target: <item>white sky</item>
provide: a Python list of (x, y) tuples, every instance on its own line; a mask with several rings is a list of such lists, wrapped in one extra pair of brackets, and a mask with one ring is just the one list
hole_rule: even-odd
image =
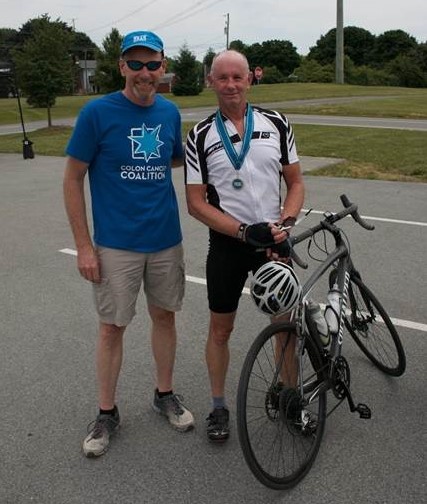
[[(216, 51), (224, 49), (226, 44), (225, 25), (229, 14), (229, 41), (240, 39), (246, 44), (275, 39), (288, 40), (296, 47), (299, 54), (306, 54), (319, 38), (336, 25), (336, 0), (139, 0), (129, 0), (122, 2), (115, 0), (38, 0), (34, 2), (27, 0), (0, 0), (0, 27), (18, 29), (28, 20), (47, 13), (53, 20), (59, 18), (77, 30), (86, 33), (96, 44), (101, 45), (103, 39), (115, 26), (122, 35), (132, 30), (147, 29), (155, 31), (164, 39), (166, 55), (175, 56), (185, 42), (200, 61), (210, 46)], [(344, 0), (344, 26), (357, 26), (378, 35), (388, 30), (401, 29), (413, 36), (420, 42), (427, 42), (427, 0), (406, 0), (402, 2), (395, 0)]]

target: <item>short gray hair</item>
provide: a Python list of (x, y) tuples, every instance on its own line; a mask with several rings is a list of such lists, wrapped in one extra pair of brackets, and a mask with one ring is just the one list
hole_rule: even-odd
[(211, 67), (210, 72), (210, 74), (213, 74), (217, 60), (228, 56), (232, 56), (235, 58), (240, 59), (244, 63), (247, 68), (247, 72), (249, 73), (250, 71), (249, 64), (247, 59), (245, 55), (238, 51), (237, 50), (229, 49), (230, 50), (225, 50), (219, 53), (213, 58)]

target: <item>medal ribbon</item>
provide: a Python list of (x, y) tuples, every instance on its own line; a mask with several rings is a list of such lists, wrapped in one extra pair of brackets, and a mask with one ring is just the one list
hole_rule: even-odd
[(247, 108), (245, 129), (241, 151), (239, 155), (238, 155), (234, 146), (229, 137), (220, 112), (218, 109), (216, 113), (216, 121), (217, 129), (227, 155), (236, 170), (240, 169), (243, 163), (245, 157), (249, 149), (254, 126), (253, 111), (251, 105), (247, 103)]

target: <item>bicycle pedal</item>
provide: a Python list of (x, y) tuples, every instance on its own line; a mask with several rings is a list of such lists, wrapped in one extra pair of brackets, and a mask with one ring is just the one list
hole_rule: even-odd
[(356, 406), (356, 410), (359, 414), (360, 418), (365, 419), (370, 419), (371, 417), (371, 410), (366, 404), (360, 403)]

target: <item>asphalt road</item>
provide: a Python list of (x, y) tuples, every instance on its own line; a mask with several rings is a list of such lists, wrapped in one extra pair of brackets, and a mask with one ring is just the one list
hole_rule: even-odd
[[(349, 221), (345, 223), (352, 245), (354, 259), (367, 281), (395, 319), (408, 356), (407, 374), (397, 380), (384, 376), (364, 358), (351, 341), (345, 341), (345, 353), (352, 366), (352, 387), (357, 401), (366, 402), (373, 410), (372, 420), (360, 420), (343, 406), (329, 418), (321, 451), (310, 474), (293, 490), (286, 492), (271, 491), (257, 482), (245, 465), (237, 439), (235, 420), (235, 395), (239, 373), (245, 353), (255, 335), (268, 321), (255, 310), (249, 297), (243, 296), (231, 344), (232, 362), (226, 392), (233, 418), (231, 440), (221, 448), (207, 444), (203, 423), (209, 409), (209, 393), (203, 353), (208, 314), (203, 278), (207, 236), (206, 229), (186, 214), (181, 169), (173, 171), (180, 202), (186, 250), (187, 286), (184, 308), (178, 317), (179, 344), (176, 364), (175, 387), (195, 414), (197, 425), (193, 432), (181, 434), (174, 431), (149, 408), (152, 395), (152, 365), (147, 322), (142, 298), (138, 315), (127, 331), (125, 357), (117, 398), (124, 424), (108, 453), (97, 461), (83, 458), (80, 447), (88, 424), (96, 414), (96, 392), (94, 371), (95, 317), (90, 286), (77, 275), (74, 257), (59, 250), (75, 248), (63, 210), (61, 184), (64, 158), (38, 158), (24, 161), (20, 155), (0, 155), (0, 308), (1, 332), (0, 400), (2, 415), (0, 426), (0, 504), (125, 504), (181, 502), (187, 504), (246, 504), (304, 502), (316, 504), (416, 504), (425, 501), (426, 435), (424, 415), (427, 407), (425, 370), (427, 339), (426, 283), (427, 215), (426, 184), (324, 178), (305, 176), (307, 189), (306, 206), (322, 211), (339, 209), (338, 195), (345, 192), (377, 226), (370, 234)], [(315, 222), (317, 213), (313, 213), (309, 222)]]
[[(411, 120), (407, 119), (355, 117), (327, 116), (299, 114), (286, 114), (293, 124), (306, 124), (361, 127), (384, 128), (423, 131), (427, 131), (427, 120), (419, 119)], [(286, 111), (286, 107), (301, 105), (350, 102), (374, 99), (374, 97), (345, 97), (341, 98), (331, 98), (307, 100), (299, 100), (264, 103), (260, 104), (262, 107), (282, 110)], [(183, 121), (192, 122), (196, 122), (201, 120), (216, 110), (215, 107), (201, 107), (193, 108), (181, 109), (181, 116)], [(10, 124), (8, 125), (0, 125), (0, 135), (22, 132), (22, 124)], [(38, 129), (47, 127), (47, 121), (35, 121), (25, 123), (26, 132), (30, 132)], [(53, 125), (66, 125), (73, 126), (75, 122), (75, 118), (56, 119)]]

